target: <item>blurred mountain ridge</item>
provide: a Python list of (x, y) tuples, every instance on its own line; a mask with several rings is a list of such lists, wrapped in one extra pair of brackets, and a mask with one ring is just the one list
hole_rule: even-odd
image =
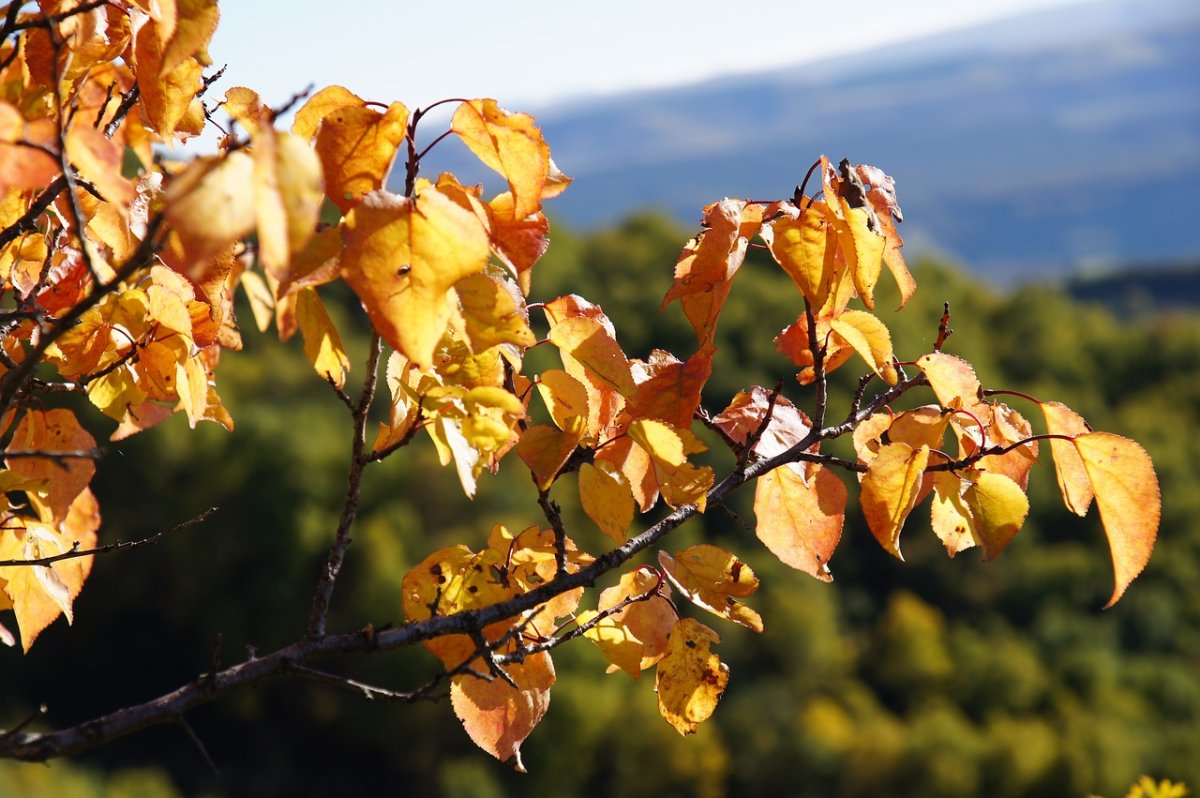
[[(1050, 9), (849, 56), (751, 75), (744, 74), (683, 86), (584, 99), (546, 107), (536, 114), (559, 166), (577, 181), (549, 210), (573, 227), (609, 225), (638, 208), (659, 207), (692, 225), (704, 204), (728, 196), (785, 198), (818, 154), (878, 165), (895, 178), (907, 221), (900, 229), (912, 252), (929, 252), (958, 259), (992, 282), (1002, 284), (1049, 276), (1064, 277), (1117, 264), (1183, 262), (1200, 254), (1200, 228), (1189, 215), (1191, 187), (1200, 177), (1200, 6), (1189, 0), (1105, 0)], [(482, 181), (487, 175), (464, 168), (465, 151), (450, 154), (455, 167)]]

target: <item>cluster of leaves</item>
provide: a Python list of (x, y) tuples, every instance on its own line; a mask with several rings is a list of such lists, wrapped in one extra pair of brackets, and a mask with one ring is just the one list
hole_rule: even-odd
[[(1048, 440), (1066, 507), (1081, 516), (1095, 499), (1113, 551), (1116, 602), (1150, 556), (1159, 520), (1158, 485), (1145, 450), (1131, 440), (1095, 431), (1063, 405), (1034, 400), (1046, 418), (1044, 434), (979, 384), (969, 363), (943, 352), (948, 315), (929, 354), (901, 362), (875, 309), (875, 289), (886, 265), (906, 302), (916, 287), (900, 253), (900, 211), (892, 179), (874, 167), (815, 162), (821, 189), (778, 201), (725, 200), (705, 208), (702, 231), (683, 247), (664, 306), (678, 300), (697, 340), (686, 360), (662, 349), (630, 359), (602, 308), (575, 294), (530, 304), (534, 266), (549, 244), (542, 204), (568, 187), (534, 121), (485, 99), (458, 99), (449, 129), (419, 149), (417, 129), (430, 110), (367, 101), (338, 85), (318, 91), (301, 106), (289, 131), (276, 128), (280, 113), (248, 88), (231, 88), (218, 104), (233, 121), (216, 154), (181, 164), (156, 161), (154, 149), (198, 134), (217, 109), (204, 106), (206, 48), (218, 20), (215, 2), (45, 2), (30, 13), (10, 3), (2, 31), (5, 138), (0, 145), (0, 267), (4, 280), (0, 434), (6, 435), (0, 584), (27, 650), (44, 626), (70, 610), (90, 567), (100, 514), (90, 490), (96, 444), (70, 409), (43, 407), (48, 394), (80, 394), (117, 423), (113, 441), (141, 432), (176, 414), (233, 428), (214, 386), (221, 350), (240, 348), (233, 293), (244, 291), (260, 330), (274, 322), (281, 339), (301, 333), (307, 358), (351, 412), (353, 452), (347, 497), (302, 642), (212, 676), (210, 685), (173, 694), (183, 709), (233, 686), (298, 668), (304, 658), (423, 642), (445, 665), (455, 712), (479, 747), (520, 769), (520, 746), (546, 712), (555, 675), (550, 650), (577, 637), (589, 638), (616, 669), (634, 676), (654, 667), (660, 713), (683, 735), (711, 716), (730, 676), (713, 649), (719, 634), (677, 609), (675, 593), (711, 615), (762, 632), (762, 617), (742, 601), (758, 588), (757, 576), (733, 553), (703, 542), (626, 572), (582, 611), (585, 589), (748, 481), (756, 481), (757, 535), (782, 562), (828, 582), (850, 495), (837, 469), (858, 475), (861, 510), (880, 545), (899, 558), (901, 529), (915, 505), (931, 494), (933, 527), (951, 555), (978, 544), (990, 560), (1008, 545), (1029, 512), (1024, 490), (1041, 441)], [(514, 534), (496, 525), (480, 552), (463, 545), (437, 550), (405, 575), (402, 594), (407, 627), (353, 639), (326, 635), (326, 615), (355, 524), (362, 471), (407, 445), (424, 429), (445, 466), (452, 463), (468, 498), (511, 451), (529, 469), (546, 522)], [(717, 323), (750, 246), (766, 248), (796, 287), (797, 320), (775, 339), (814, 398), (811, 417), (776, 388), (749, 387), (711, 417), (701, 404), (712, 371)], [(357, 401), (345, 389), (351, 364), (319, 291), (341, 279), (358, 297), (374, 336)], [(447, 135), (456, 135), (509, 189), (491, 198), (451, 176), (422, 177), (425, 156)], [(595, 556), (574, 542), (550, 493), (573, 475), (583, 510), (614, 546)], [(829, 425), (827, 375), (858, 356), (868, 367), (845, 419)], [(9, 755), (42, 759), (75, 745), (10, 732), (3, 735)], [(720, 439), (735, 461), (723, 480), (693, 457), (707, 450), (696, 425)], [(525, 352), (544, 343), (557, 349), (563, 368), (525, 374)], [(384, 361), (389, 413), (369, 446), (366, 433)], [(897, 413), (891, 404), (919, 387), (931, 387), (936, 403)], [(112, 735), (179, 716), (166, 701)], [(661, 500), (670, 514), (630, 537), (635, 515), (651, 513)], [(849, 435), (855, 443), (854, 462), (829, 454), (825, 443)], [(399, 154), (405, 168), (402, 194), (385, 188)], [(535, 335), (532, 309), (544, 316), (546, 335)], [(121, 170), (128, 155), (140, 162), (136, 173)]]

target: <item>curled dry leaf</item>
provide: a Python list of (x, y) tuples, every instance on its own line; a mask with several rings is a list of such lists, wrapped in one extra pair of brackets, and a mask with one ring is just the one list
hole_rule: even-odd
[(758, 589), (759, 581), (752, 569), (733, 554), (721, 548), (707, 544), (698, 544), (679, 552), (673, 557), (665, 551), (658, 552), (659, 562), (672, 585), (696, 605), (721, 617), (761, 633), (763, 629), (762, 617), (756, 612), (736, 599), (748, 597)]

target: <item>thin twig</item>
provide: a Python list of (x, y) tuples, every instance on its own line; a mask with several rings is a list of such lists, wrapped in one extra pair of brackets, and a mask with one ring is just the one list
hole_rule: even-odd
[(155, 543), (168, 536), (204, 521), (219, 509), (215, 506), (207, 509), (195, 517), (145, 538), (129, 541), (122, 541), (84, 550), (76, 547), (69, 551), (56, 555), (33, 559), (0, 560), (0, 567), (21, 566), (47, 566), (59, 561), (80, 557), (97, 555), (136, 548)]
[(199, 752), (209, 768), (217, 779), (220, 780), (220, 772), (205, 746), (190, 724), (182, 714), (176, 717), (175, 721), (181, 728), (189, 739), (195, 746)]
[(335, 585), (351, 541), (350, 534), (357, 516), (361, 497), (362, 474), (369, 461), (366, 451), (366, 431), (370, 407), (374, 397), (378, 380), (378, 368), (382, 347), (382, 339), (376, 331), (372, 334), (362, 389), (357, 407), (353, 409), (353, 428), (352, 447), (345, 499), (334, 540), (316, 587), (307, 630), (308, 638), (318, 638), (325, 635), (327, 617)]

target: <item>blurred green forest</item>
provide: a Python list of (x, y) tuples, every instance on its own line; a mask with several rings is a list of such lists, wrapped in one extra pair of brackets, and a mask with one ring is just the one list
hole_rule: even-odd
[[(1158, 546), (1147, 570), (1113, 610), (1100, 611), (1113, 585), (1109, 555), (1096, 513), (1079, 520), (1063, 508), (1049, 463), (1034, 471), (1029, 522), (1002, 557), (985, 567), (973, 549), (950, 561), (929, 529), (927, 504), (909, 517), (902, 564), (879, 549), (852, 505), (829, 586), (779, 564), (737, 519), (715, 510), (671, 536), (672, 551), (703, 538), (736, 550), (758, 571), (764, 586), (750, 601), (767, 622), (763, 635), (714, 620), (733, 679), (713, 719), (685, 740), (658, 717), (651, 676), (604, 675), (605, 661), (585, 640), (556, 651), (559, 678), (548, 715), (524, 748), (529, 775), (514, 774), (473, 747), (445, 702), (395, 706), (305, 681), (281, 680), (238, 693), (187, 717), (219, 772), (215, 774), (183, 727), (154, 728), (68, 762), (0, 765), (0, 795), (103, 796), (380, 794), (483, 798), (512, 794), (570, 796), (762, 795), (811, 796), (1121, 796), (1143, 772), (1200, 786), (1200, 418), (1200, 316), (1178, 312), (1120, 318), (1044, 285), (1001, 295), (943, 263), (917, 263), (918, 294), (902, 313), (886, 292), (878, 304), (902, 358), (913, 359), (931, 348), (944, 300), (951, 303), (955, 333), (946, 348), (973, 361), (986, 386), (1014, 388), (1071, 405), (1098, 428), (1136, 438), (1152, 453), (1162, 483), (1164, 514)], [(0, 725), (11, 725), (45, 702), (50, 725), (66, 725), (196, 680), (216, 656), (226, 665), (292, 641), (304, 632), (311, 594), (341, 507), (349, 445), (349, 414), (309, 367), (296, 341), (283, 345), (245, 325), (246, 351), (223, 357), (217, 383), (238, 427), (231, 435), (210, 424), (190, 432), (183, 418), (109, 448), (94, 484), (104, 509), (103, 541), (142, 537), (218, 505), (212, 519), (156, 545), (99, 559), (76, 609), (75, 627), (55, 623), (27, 656), (4, 650)], [(334, 601), (331, 630), (401, 622), (400, 583), (406, 570), (437, 547), (462, 542), (478, 548), (496, 521), (517, 529), (543, 522), (527, 472), (514, 456), (469, 504), (424, 437), (368, 474), (360, 523)], [(690, 232), (659, 216), (642, 214), (611, 230), (580, 236), (556, 226), (549, 253), (534, 271), (534, 300), (577, 292), (603, 305), (631, 357), (661, 346), (686, 358), (695, 341), (676, 306), (658, 313), (677, 254)], [(717, 413), (738, 389), (794, 374), (770, 339), (800, 311), (800, 297), (776, 267), (752, 250), (720, 323), (717, 360), (704, 405)], [(328, 664), (334, 670), (400, 690), (420, 685), (435, 672), (436, 660), (421, 649)], [(607, 543), (580, 512), (569, 477), (554, 492), (579, 543), (598, 553)], [(851, 364), (833, 375), (831, 419), (844, 412), (860, 370)], [(353, 331), (353, 298), (329, 294), (344, 331)], [(743, 490), (730, 504), (738, 516), (752, 522), (752, 491)], [(362, 370), (364, 336), (350, 332), (354, 382)], [(792, 381), (784, 391), (804, 409), (813, 398)], [(552, 366), (553, 352), (531, 351), (530, 368)], [(1015, 401), (1038, 429), (1041, 415)]]

